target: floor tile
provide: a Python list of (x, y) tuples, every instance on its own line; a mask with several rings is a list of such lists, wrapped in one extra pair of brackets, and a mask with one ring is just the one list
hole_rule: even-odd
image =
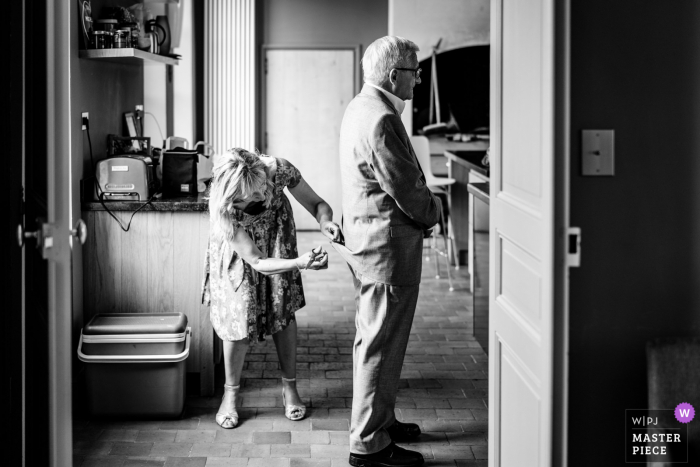
[(273, 458), (279, 457), (286, 458), (310, 458), (310, 450), (309, 445), (303, 444), (272, 444), (271, 447), (271, 451), (270, 456)]
[(289, 467), (290, 463), (290, 459), (278, 458), (250, 458), (248, 463), (248, 467)]
[(192, 447), (193, 443), (154, 443), (150, 455), (152, 457), (157, 457), (162, 456), (166, 457), (170, 456), (179, 457), (188, 457)]
[(207, 461), (207, 457), (168, 457), (165, 463), (164, 467), (205, 467)]
[(257, 444), (261, 445), (268, 444), (290, 444), (291, 440), (291, 432), (253, 432), (253, 444)]
[(344, 419), (312, 419), (312, 430), (333, 431), (349, 431), (349, 424), (348, 420)]
[(245, 458), (217, 457), (208, 457), (207, 460), (206, 466), (217, 466), (240, 467), (247, 467), (248, 462), (249, 458)]
[(330, 439), (328, 431), (311, 431), (297, 432), (291, 431), (291, 442), (294, 444), (330, 444)]
[(232, 443), (194, 443), (189, 453), (189, 457), (229, 457), (231, 452), (232, 447)]
[(169, 443), (173, 443), (178, 432), (174, 430), (160, 430), (157, 429), (153, 430), (146, 430), (140, 431), (135, 441), (138, 442)]
[(154, 443), (131, 443), (115, 442), (109, 454), (111, 455), (124, 456), (149, 456), (154, 445)]
[(291, 458), (289, 467), (331, 467), (331, 463), (330, 459), (323, 459), (301, 458)]

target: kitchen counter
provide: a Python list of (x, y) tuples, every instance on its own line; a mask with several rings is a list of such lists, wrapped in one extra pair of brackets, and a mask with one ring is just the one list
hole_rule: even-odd
[(446, 150), (444, 154), (447, 159), (468, 169), (479, 173), (487, 177), (489, 176), (489, 167), (482, 164), (482, 161), (486, 153), (486, 149), (469, 149), (467, 150)]
[[(111, 212), (106, 212), (101, 202), (82, 203), (82, 219), (86, 222), (88, 234), (83, 250), (84, 291), (84, 318), (86, 323), (97, 313), (183, 312), (192, 330), (190, 353), (186, 361), (186, 367), (189, 391), (203, 395), (212, 395), (214, 391), (214, 366), (220, 355), (221, 341), (215, 336), (209, 321), (209, 308), (201, 303), (201, 288), (204, 278), (204, 263), (209, 234), (208, 202), (199, 196), (155, 200), (135, 213), (144, 203), (140, 201), (111, 201), (105, 202)], [(125, 227), (129, 225), (126, 232), (115, 218)]]
[(473, 195), (488, 205), (490, 202), (490, 194), (489, 192), (490, 188), (490, 184), (486, 182), (487, 183), (468, 183), (468, 191)]
[[(452, 233), (460, 265), (469, 264), (467, 252), (468, 252), (471, 235), (471, 221), (472, 211), (468, 188), (468, 184), (475, 181), (484, 182), (489, 181), (489, 167), (481, 164), (487, 149), (473, 146), (468, 149), (452, 150), (446, 150), (444, 154), (448, 161), (448, 176), (457, 180), (450, 188), (449, 195), (450, 224), (448, 228)], [(450, 258), (456, 257), (451, 253)], [(471, 272), (471, 265), (468, 266)]]
[[(204, 193), (199, 193), (197, 196), (168, 198), (162, 199), (155, 199), (149, 204), (140, 209), (139, 212), (151, 212), (155, 211), (172, 212), (208, 212), (208, 202), (204, 197)], [(143, 205), (144, 201), (105, 201), (104, 203), (110, 211), (134, 211)], [(82, 211), (105, 211), (103, 204), (98, 201), (91, 201), (82, 203)]]
[(489, 240), (490, 230), (488, 225), (479, 225), (477, 216), (480, 211), (485, 211), (487, 218), (490, 201), (490, 183), (474, 182), (468, 184), (468, 190), (472, 198), (472, 239), (470, 247), (471, 285), (473, 304), (473, 323), (474, 337), (488, 355), (489, 349), (488, 337), (489, 323)]

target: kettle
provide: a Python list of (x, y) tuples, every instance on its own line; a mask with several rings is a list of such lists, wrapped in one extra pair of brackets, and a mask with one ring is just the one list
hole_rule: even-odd
[[(170, 42), (169, 31), (169, 27), (167, 23), (167, 17), (163, 16), (159, 16), (154, 20), (148, 20), (146, 23), (146, 27), (147, 35), (150, 39), (150, 45), (149, 50), (151, 53), (158, 54), (162, 53), (167, 50), (165, 53), (169, 53)], [(159, 24), (159, 18), (163, 18), (165, 21), (165, 28), (163, 25), (163, 20), (161, 19)], [(167, 42), (167, 48), (163, 45)]]

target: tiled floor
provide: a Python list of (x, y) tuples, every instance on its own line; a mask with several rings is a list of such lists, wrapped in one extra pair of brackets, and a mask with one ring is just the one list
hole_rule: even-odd
[[(351, 277), (346, 265), (319, 233), (299, 233), (300, 251), (306, 251), (315, 245), (323, 244), (330, 254), (330, 267), (327, 271), (303, 273), (308, 306), (297, 314), (299, 327), (297, 387), (309, 407), (307, 419), (292, 423), (283, 414), (277, 357), (272, 339), (251, 347), (243, 377), (241, 420), (237, 429), (225, 430), (216, 425), (214, 417), (221, 399), (223, 381), (220, 373), (215, 397), (188, 397), (185, 415), (181, 420), (118, 422), (75, 421), (74, 466), (210, 466), (215, 465), (259, 467), (342, 467), (348, 465), (348, 435), (352, 390), (352, 362), (351, 347), (354, 336), (354, 304)], [(435, 265), (432, 261), (424, 263), (421, 291), (399, 389), (396, 412), (399, 420), (417, 422), (424, 432), (417, 442), (405, 447), (423, 452), (427, 466), (485, 467), (487, 463), (487, 357), (471, 334), (471, 296), (468, 292), (466, 267), (456, 273), (455, 291), (449, 292), (446, 278), (435, 280)]]

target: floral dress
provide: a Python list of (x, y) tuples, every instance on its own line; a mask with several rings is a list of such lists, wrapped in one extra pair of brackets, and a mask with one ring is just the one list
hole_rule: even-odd
[[(202, 298), (202, 303), (210, 306), (210, 320), (215, 331), (222, 340), (233, 341), (248, 338), (253, 342), (284, 329), (291, 322), (295, 320), (295, 312), (305, 306), (301, 275), (298, 270), (266, 276), (257, 272), (232, 249), (228, 242), (210, 237), (205, 259), (205, 271)], [(283, 191), (285, 187), (293, 188), (302, 180), (299, 171), (285, 159), (275, 158), (276, 169), (273, 194), (270, 207), (255, 215), (236, 210), (234, 216), (235, 228), (244, 228), (264, 256), (287, 259), (298, 257), (295, 226), (291, 205)]]

